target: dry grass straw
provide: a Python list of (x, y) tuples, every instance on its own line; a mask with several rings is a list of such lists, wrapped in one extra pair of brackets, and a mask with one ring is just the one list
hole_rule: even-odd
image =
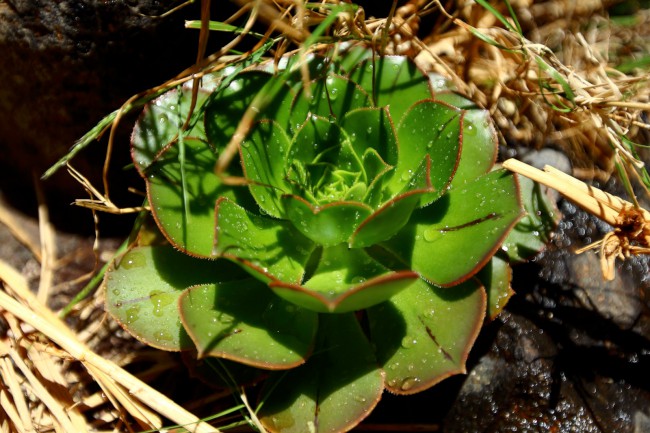
[[(492, 113), (500, 132), (508, 140), (537, 147), (555, 145), (566, 150), (575, 163), (586, 168), (597, 167), (611, 173), (616, 154), (622, 154), (628, 163), (639, 164), (621, 143), (621, 134), (633, 141), (650, 128), (641, 115), (650, 111), (650, 90), (648, 74), (626, 75), (613, 68), (610, 62), (618, 60), (616, 51), (633, 28), (622, 28), (615, 25), (606, 17), (604, 1), (577, 2), (557, 0), (533, 3), (523, 0), (512, 2), (523, 29), (522, 37), (504, 28), (494, 15), (477, 4), (461, 6), (448, 19), (455, 23), (445, 32), (436, 31), (425, 39), (426, 49), (421, 53), (420, 60), (427, 68), (451, 77), (458, 88)], [(469, 30), (471, 26), (508, 49), (503, 49), (478, 40)], [(561, 86), (558, 77), (568, 83), (573, 95), (568, 95)], [(640, 32), (649, 32), (643, 25), (645, 18), (641, 16), (637, 25)], [(550, 71), (540, 68), (540, 59), (551, 67)], [(647, 52), (648, 46), (637, 48)], [(505, 8), (500, 11), (507, 16)], [(631, 51), (636, 47), (626, 46)]]
[[(624, 73), (613, 67), (624, 62), (626, 56), (650, 56), (650, 10), (641, 10), (625, 25), (618, 25), (607, 16), (608, 2), (597, 0), (575, 2), (568, 0), (533, 1), (529, 0), (513, 0), (511, 4), (521, 26), (521, 33), (515, 30), (516, 22), (508, 18), (509, 28), (493, 12), (474, 2), (458, 2), (453, 10), (446, 11), (440, 2), (410, 1), (421, 8), (418, 13), (438, 11), (442, 13), (432, 33), (424, 39), (417, 60), (423, 68), (450, 78), (460, 91), (490, 111), (504, 142), (533, 147), (553, 146), (564, 150), (574, 163), (574, 175), (587, 180), (607, 181), (617, 168), (623, 184), (635, 184), (650, 199), (647, 182), (641, 181), (645, 168), (635, 143), (648, 144), (650, 135), (650, 75), (646, 67)], [(550, 168), (535, 173), (511, 160), (509, 168), (554, 188), (585, 209), (612, 225), (614, 229), (602, 239), (579, 250), (600, 249), (602, 273), (606, 279), (614, 279), (614, 262), (616, 258), (624, 259), (632, 255), (650, 253), (650, 213), (641, 207), (631, 187), (627, 188), (630, 201), (608, 195), (577, 180)], [(510, 17), (505, 2), (493, 4), (503, 16)]]
[(604, 238), (577, 250), (578, 254), (593, 249), (599, 249), (600, 253), (601, 271), (605, 280), (613, 280), (615, 276), (615, 262), (617, 258), (624, 260), (633, 255), (644, 254), (650, 254), (650, 212), (634, 204), (589, 185), (561, 171), (549, 166), (545, 166), (543, 171), (515, 159), (509, 159), (503, 162), (503, 167), (532, 179), (537, 182), (562, 192), (562, 194), (588, 212), (597, 216), (614, 227), (612, 231), (606, 234)]
[[(217, 432), (215, 428), (205, 423), (139, 378), (126, 371), (118, 364), (95, 353), (84, 340), (91, 340), (98, 334), (92, 328), (75, 334), (38, 296), (32, 293), (25, 278), (4, 260), (0, 260), (0, 326), (5, 327), (0, 343), (0, 403), (3, 409), (0, 413), (0, 432), (76, 432), (99, 431), (104, 428), (114, 431), (140, 431), (144, 429), (160, 430), (163, 416), (193, 432)], [(41, 263), (48, 263), (47, 255), (53, 250), (48, 247), (36, 248), (28, 233), (22, 232), (10, 211), (0, 205), (0, 214), (19, 240), (23, 240), (36, 255), (40, 252)], [(41, 223), (41, 244), (54, 241), (54, 232), (45, 219)], [(47, 275), (48, 280), (42, 292), (48, 294), (51, 286), (51, 275)], [(100, 387), (101, 393), (88, 391), (96, 385)], [(41, 217), (48, 213), (42, 202)], [(157, 369), (170, 368), (158, 362)], [(147, 374), (157, 374), (156, 370), (142, 373), (146, 378)], [(54, 270), (43, 267), (43, 271), (51, 274)]]

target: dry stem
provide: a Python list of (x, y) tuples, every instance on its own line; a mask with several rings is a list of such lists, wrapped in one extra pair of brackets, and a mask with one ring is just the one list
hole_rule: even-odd
[(625, 259), (632, 255), (643, 254), (650, 254), (650, 212), (618, 197), (614, 196), (581, 181), (550, 166), (545, 166), (543, 171), (515, 159), (509, 159), (503, 163), (503, 167), (522, 175), (556, 190), (585, 210), (602, 219), (614, 227), (613, 231), (606, 234), (604, 238), (576, 251), (576, 254), (599, 247), (601, 255), (601, 268), (604, 278), (611, 281), (615, 276), (614, 266), (616, 258)]

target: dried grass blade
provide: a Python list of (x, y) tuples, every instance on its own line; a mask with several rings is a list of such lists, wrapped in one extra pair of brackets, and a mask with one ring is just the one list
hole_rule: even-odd
[[(9, 424), (13, 426), (14, 430), (20, 433), (25, 432), (21, 418), (13, 401), (10, 396), (11, 396), (10, 391), (5, 387), (4, 380), (0, 384), (0, 404), (3, 410), (4, 411), (0, 411), (0, 416), (4, 412), (7, 418), (5, 424)], [(9, 428), (2, 430), (9, 432)], [(1, 375), (4, 377), (4, 374)]]
[(5, 292), (0, 291), (0, 307), (6, 310), (24, 322), (32, 326), (68, 352), (71, 356), (80, 361), (88, 368), (94, 368), (113, 379), (127, 390), (130, 395), (138, 399), (152, 409), (191, 431), (197, 433), (215, 433), (219, 431), (204, 422), (178, 405), (163, 394), (143, 382), (114, 363), (101, 357), (93, 352), (75, 336), (69, 328), (50, 310), (38, 302), (28, 289), (23, 277), (7, 264), (0, 260), (0, 278), (17, 291), (24, 300), (27, 306), (20, 303)]
[(70, 418), (66, 413), (66, 409), (62, 407), (59, 401), (53, 397), (47, 389), (32, 372), (29, 366), (23, 360), (20, 354), (14, 348), (8, 347), (8, 353), (15, 365), (19, 368), (21, 372), (30, 384), (33, 392), (49, 410), (59, 424), (60, 424), (64, 431), (83, 433), (88, 429), (78, 430), (73, 424)]
[(107, 396), (112, 396), (114, 401), (120, 405), (137, 420), (138, 424), (144, 429), (158, 429), (162, 428), (162, 422), (159, 416), (149, 410), (138, 401), (130, 397), (129, 393), (125, 391), (123, 387), (114, 382), (111, 378), (93, 366), (88, 365), (89, 370), (102, 388)]
[(15, 407), (19, 420), (20, 430), (27, 432), (36, 432), (32, 423), (29, 409), (19, 382), (19, 380), (10, 360), (4, 356), (0, 361), (0, 372), (3, 378), (3, 382), (7, 385), (10, 396), (11, 395), (13, 402), (13, 407)]
[(54, 270), (57, 257), (55, 232), (49, 220), (49, 214), (45, 198), (39, 181), (35, 176), (34, 182), (38, 205), (38, 216), (41, 251), (41, 269), (38, 289), (37, 294), (37, 298), (41, 303), (46, 304), (48, 296), (54, 280)]
[[(622, 208), (617, 208), (622, 200), (595, 188), (591, 187), (576, 179), (559, 171), (548, 167), (543, 171), (515, 159), (508, 159), (502, 165), (509, 170), (525, 176), (535, 181), (557, 190), (569, 199), (587, 211), (601, 218), (611, 225), (616, 225), (619, 213)], [(595, 195), (599, 195), (597, 199)]]
[(8, 209), (4, 202), (5, 201), (0, 201), (0, 223), (4, 224), (9, 230), (15, 239), (22, 244), (27, 247), (37, 260), (41, 263), (41, 249), (39, 244), (36, 239), (33, 239), (28, 232), (24, 229), (24, 225), (16, 215)]
[(85, 418), (81, 413), (70, 392), (70, 380), (66, 380), (61, 371), (64, 367), (60, 364), (55, 363), (55, 359), (68, 355), (61, 352), (57, 358), (50, 354), (46, 353), (47, 347), (30, 343), (29, 345), (23, 345), (28, 352), (28, 356), (32, 361), (34, 367), (43, 379), (50, 382), (48, 389), (56, 400), (66, 405), (65, 411), (73, 425), (75, 432), (83, 432), (87, 431), (87, 424)]

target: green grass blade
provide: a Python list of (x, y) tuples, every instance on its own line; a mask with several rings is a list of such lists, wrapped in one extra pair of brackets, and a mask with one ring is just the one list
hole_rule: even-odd
[(509, 0), (504, 0), (507, 7), (510, 15), (516, 27), (516, 32), (521, 36), (523, 36), (523, 32), (520, 24), (517, 18), (513, 8), (512, 5)]
[[(210, 31), (226, 32), (227, 33), (241, 34), (244, 33), (244, 29), (240, 27), (225, 23), (217, 21), (209, 21), (208, 27)], [(189, 20), (185, 22), (185, 27), (191, 29), (201, 29), (201, 20)], [(265, 35), (255, 32), (249, 32), (251, 31), (245, 33), (247, 34), (261, 39)]]
[[(521, 29), (517, 21), (515, 20), (517, 27), (513, 26), (503, 15), (485, 0), (476, 0), (476, 2), (482, 6), (496, 17), (507, 29), (520, 35), (522, 34)], [(507, 1), (508, 8), (514, 19), (514, 13), (509, 3)]]
[(64, 166), (82, 150), (101, 136), (104, 131), (112, 124), (120, 110), (116, 110), (106, 116), (74, 144), (70, 151), (59, 160), (43, 174), (42, 179), (46, 180)]
[[(539, 56), (535, 56), (535, 61), (542, 72), (546, 73), (549, 77), (560, 85), (564, 93), (564, 97), (571, 102), (572, 106), (568, 106), (564, 104), (560, 106), (553, 104), (544, 97), (544, 98), (548, 104), (558, 111), (564, 112), (568, 112), (575, 108), (575, 96), (571, 87), (562, 75), (554, 68), (547, 63)], [(539, 86), (542, 88), (545, 86), (541, 85)]]
[(632, 185), (627, 172), (625, 168), (625, 164), (621, 161), (620, 155), (617, 154), (615, 158), (615, 166), (620, 179), (628, 195), (634, 203), (636, 207), (639, 207), (639, 204), (634, 193)]

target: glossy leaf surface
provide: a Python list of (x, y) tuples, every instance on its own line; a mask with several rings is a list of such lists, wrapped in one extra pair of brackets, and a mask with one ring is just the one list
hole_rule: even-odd
[(513, 262), (528, 260), (537, 252), (541, 250), (550, 239), (550, 234), (561, 217), (558, 210), (545, 191), (545, 187), (523, 176), (518, 176), (524, 207), (526, 213), (523, 217), (508, 235), (503, 244), (503, 248)]
[(333, 247), (325, 248), (319, 258), (318, 263), (311, 276), (301, 285), (293, 284), (287, 284), (281, 281), (272, 282), (270, 286), (280, 296), (296, 304), (321, 312), (346, 312), (358, 310), (385, 300), (412, 284), (419, 277), (416, 273), (406, 270), (394, 272), (377, 262), (363, 250), (357, 249), (348, 249), (344, 243)]
[(490, 261), (476, 276), (482, 283), (486, 289), (488, 302), (487, 305), (487, 315), (490, 320), (494, 320), (498, 316), (514, 293), (510, 285), (512, 277), (512, 271), (507, 261), (502, 258), (500, 254), (495, 254)]
[(186, 287), (195, 284), (239, 278), (243, 275), (240, 269), (226, 262), (215, 263), (207, 260), (197, 260), (176, 251), (167, 245), (157, 247), (135, 247), (114, 261), (106, 276), (106, 303), (108, 311), (137, 338), (150, 345), (165, 350), (184, 350), (194, 347), (181, 324), (177, 304), (178, 299)]
[(384, 384), (381, 370), (378, 367), (370, 344), (364, 335), (353, 314), (321, 315), (321, 322), (319, 327), (318, 344), (308, 364), (270, 379), (266, 388), (269, 393), (265, 396), (260, 416), (262, 423), (272, 432), (298, 433), (311, 432), (334, 432), (347, 431), (368, 415), (380, 399)]
[(213, 250), (213, 254), (231, 259), (240, 263), (249, 271), (264, 281), (271, 280), (280, 280), (294, 282), (301, 281), (305, 267), (314, 246), (312, 242), (303, 236), (285, 221), (279, 221), (253, 214), (229, 199), (222, 198), (217, 201), (215, 220), (215, 232)]
[(465, 372), (465, 360), (483, 322), (486, 304), (485, 293), (482, 287), (472, 280), (450, 289), (434, 287), (421, 280), (387, 301), (368, 310), (371, 338), (377, 349), (378, 359), (386, 374), (386, 388), (390, 391), (399, 394), (411, 394), (425, 389), (451, 375)]
[(221, 284), (211, 284), (196, 286), (187, 291), (181, 296), (179, 304), (183, 324), (197, 347), (200, 356), (215, 356), (266, 369), (284, 369), (291, 368), (303, 363), (312, 350), (317, 327), (317, 314), (301, 308), (280, 299), (267, 289), (265, 285), (254, 279), (249, 279)]
[(453, 189), (434, 205), (416, 211), (407, 225), (395, 236), (382, 244), (398, 258), (428, 281), (441, 286), (448, 286), (460, 283), (478, 271), (491, 257), (503, 241), (505, 234), (521, 217), (522, 211), (518, 198), (518, 189), (514, 176), (502, 171), (496, 171), (487, 174), (462, 187)]

